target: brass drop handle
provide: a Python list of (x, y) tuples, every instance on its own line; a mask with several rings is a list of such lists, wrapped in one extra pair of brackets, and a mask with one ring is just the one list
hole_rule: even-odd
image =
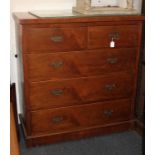
[(110, 109), (111, 110), (104, 110), (104, 115), (108, 117), (111, 117), (114, 111)]
[(51, 39), (53, 42), (58, 43), (62, 42), (64, 40), (63, 36), (52, 36)]
[(105, 89), (108, 91), (112, 91), (116, 88), (116, 84), (107, 84), (106, 86), (105, 84)]
[(118, 58), (108, 58), (107, 61), (109, 64), (116, 64), (118, 62)]
[(64, 62), (62, 61), (56, 61), (51, 64), (49, 65), (51, 66), (55, 69), (57, 69), (61, 68), (64, 64)]
[(109, 34), (110, 41), (111, 40), (119, 40), (120, 39), (120, 35), (119, 32), (113, 32)]
[(63, 90), (59, 89), (55, 89), (50, 91), (54, 96), (59, 96), (63, 94), (65, 92)]
[(63, 116), (56, 116), (52, 118), (52, 123), (57, 124), (61, 123), (64, 119)]

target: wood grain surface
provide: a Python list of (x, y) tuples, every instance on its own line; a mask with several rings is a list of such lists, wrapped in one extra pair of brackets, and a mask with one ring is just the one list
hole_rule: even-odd
[(75, 78), (96, 75), (100, 75), (117, 72), (123, 71), (127, 71), (133, 74), (136, 63), (136, 53), (137, 53), (136, 49), (132, 48), (124, 48), (122, 49), (108, 49), (92, 50), (82, 51), (68, 52), (41, 54), (29, 54), (25, 55), (28, 71), (28, 78), (32, 81), (52, 80), (59, 79)]
[[(141, 43), (142, 25), (144, 20), (144, 16), (77, 16), (70, 18), (64, 16), (59, 18), (38, 18), (27, 13), (16, 13), (13, 15), (16, 22), (18, 35), (18, 46), (21, 53), (20, 57), (21, 67), (23, 66), (23, 84), (24, 102), (23, 111), (25, 111), (22, 122), (25, 133), (27, 145), (30, 146), (38, 144), (83, 138), (84, 137), (133, 129), (133, 121), (135, 113), (135, 100), (137, 85), (137, 77)], [(110, 47), (111, 40), (115, 42), (114, 48)]]

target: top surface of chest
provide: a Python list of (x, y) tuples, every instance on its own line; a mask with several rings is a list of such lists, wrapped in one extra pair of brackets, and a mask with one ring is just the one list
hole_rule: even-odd
[[(26, 12), (17, 12), (13, 13), (13, 16), (17, 23), (24, 25), (31, 24), (51, 24), (55, 23), (59, 24), (64, 23), (70, 23), (68, 22), (75, 23), (79, 23), (102, 22), (122, 22), (129, 21), (127, 22), (136, 21), (142, 21), (144, 20), (144, 16), (140, 15), (112, 15), (114, 16), (106, 15), (83, 15), (83, 14), (68, 12), (60, 12), (53, 14), (50, 15), (50, 18), (46, 18), (42, 16), (43, 17), (36, 16), (30, 13)], [(44, 15), (45, 13), (40, 12), (40, 14)]]

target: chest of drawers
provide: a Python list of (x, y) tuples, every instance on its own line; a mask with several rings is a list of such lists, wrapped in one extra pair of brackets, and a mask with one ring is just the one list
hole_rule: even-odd
[[(15, 13), (14, 16), (16, 22), (18, 43), (20, 54), (18, 58), (22, 60), (21, 66), (23, 66), (24, 86), (23, 90), (24, 94), (24, 98), (23, 113), (21, 119), (26, 139), (27, 145), (30, 146), (67, 140), (77, 139), (100, 134), (116, 132), (132, 129), (134, 124), (135, 102), (137, 80), (138, 64), (140, 52), (143, 16), (111, 16), (107, 17), (101, 16), (90, 16), (67, 18), (69, 17), (57, 18), (38, 18), (26, 13)], [(111, 41), (114, 41), (115, 45), (112, 49), (110, 46)]]

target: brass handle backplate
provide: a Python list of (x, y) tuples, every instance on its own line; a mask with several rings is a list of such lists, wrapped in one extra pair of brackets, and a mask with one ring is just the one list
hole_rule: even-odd
[(60, 68), (64, 65), (64, 62), (62, 61), (57, 61), (53, 62), (50, 66), (51, 66), (55, 69), (59, 69)]
[(118, 58), (108, 58), (107, 61), (109, 64), (116, 64), (118, 62)]
[(59, 43), (63, 41), (65, 39), (61, 36), (52, 36), (51, 39), (53, 42)]
[(55, 89), (50, 91), (54, 96), (58, 96), (62, 95), (64, 91), (60, 89)]
[(114, 111), (112, 110), (104, 110), (104, 115), (108, 117), (112, 116), (112, 115)]
[(107, 84), (106, 86), (105, 84), (105, 89), (108, 91), (112, 91), (116, 88), (116, 84)]
[(56, 116), (52, 118), (52, 123), (57, 124), (61, 123), (64, 119), (63, 116)]

